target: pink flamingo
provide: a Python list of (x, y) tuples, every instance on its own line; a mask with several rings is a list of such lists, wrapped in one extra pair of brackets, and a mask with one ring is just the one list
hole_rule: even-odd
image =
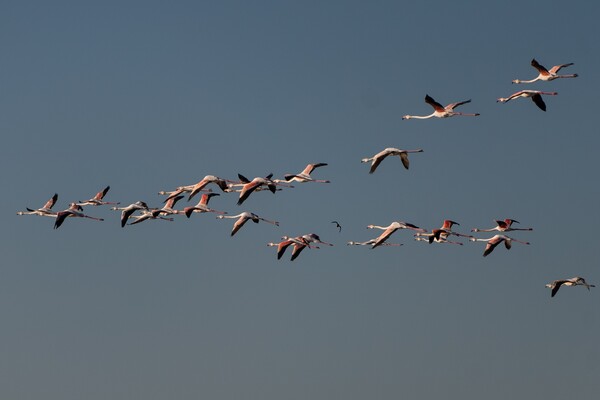
[(512, 219), (508, 219), (502, 220), (495, 220), (496, 226), (492, 228), (486, 229), (482, 229), (474, 228), (470, 231), (475, 232), (488, 232), (497, 231), (501, 232), (516, 231), (532, 231), (534, 228), (513, 228), (512, 225), (514, 223), (519, 223), (519, 221)]
[(117, 205), (121, 203), (117, 202), (111, 202), (103, 201), (103, 199), (109, 190), (111, 186), (107, 186), (107, 187), (97, 193), (93, 198), (83, 201), (76, 203), (80, 206), (90, 206), (111, 205)]
[(409, 164), (408, 153), (414, 153), (423, 152), (423, 149), (411, 150), (405, 150), (394, 148), (387, 148), (369, 158), (365, 158), (361, 159), (361, 163), (366, 163), (371, 162), (371, 165), (369, 173), (371, 174), (375, 172), (380, 163), (388, 156), (399, 156), (405, 169), (409, 170)]
[(248, 220), (250, 220), (255, 223), (260, 223), (258, 222), (263, 221), (274, 225), (279, 226), (279, 222), (275, 221), (271, 221), (263, 218), (254, 213), (248, 212), (242, 212), (241, 214), (228, 216), (222, 215), (217, 216), (218, 219), (225, 219), (223, 218), (232, 219), (237, 219), (237, 221), (235, 222), (232, 230), (230, 236), (234, 236), (244, 225)]
[(215, 196), (219, 196), (219, 194), (210, 192), (211, 193), (204, 193), (201, 197), (200, 201), (194, 206), (190, 207), (185, 207), (183, 211), (188, 218), (194, 213), (198, 213), (211, 212), (219, 214), (226, 214), (226, 212), (219, 211), (209, 208), (207, 205), (210, 199)]
[(551, 288), (551, 297), (554, 297), (562, 285), (563, 286), (579, 286), (577, 285), (585, 286), (589, 291), (591, 287), (596, 287), (592, 284), (587, 284), (584, 278), (580, 277), (575, 277), (568, 279), (556, 280), (551, 283), (544, 285), (548, 288)]
[(413, 224), (403, 222), (394, 221), (390, 225), (386, 227), (374, 225), (368, 225), (367, 228), (370, 229), (380, 229), (384, 231), (379, 237), (375, 238), (375, 242), (371, 248), (373, 249), (381, 245), (395, 232), (399, 229), (410, 229), (419, 232), (423, 233), (427, 232), (424, 229), (420, 228)]
[(55, 204), (58, 198), (58, 194), (55, 193), (41, 208), (35, 209), (26, 208), (28, 211), (19, 211), (15, 214), (20, 215), (36, 215), (41, 216), (56, 217), (57, 212), (51, 210)]
[(573, 65), (573, 63), (562, 64), (553, 66), (549, 71), (543, 66), (538, 63), (535, 59), (532, 59), (531, 64), (539, 73), (537, 77), (533, 79), (529, 80), (522, 80), (516, 79), (511, 82), (517, 84), (532, 83), (538, 81), (551, 81), (560, 78), (574, 78), (578, 77), (578, 74), (557, 75), (562, 68), (567, 67)]
[(55, 220), (54, 229), (58, 229), (63, 223), (67, 217), (75, 217), (86, 218), (95, 220), (99, 221), (103, 221), (103, 218), (98, 218), (89, 216), (82, 213), (83, 209), (81, 206), (76, 203), (70, 203), (69, 208), (65, 210), (58, 212)]
[(531, 98), (532, 100), (541, 110), (546, 111), (546, 105), (542, 98), (542, 95), (558, 95), (558, 92), (548, 92), (533, 90), (522, 90), (512, 94), (507, 98), (498, 98), (497, 102), (505, 103), (513, 99), (520, 98)]
[(445, 106), (443, 106), (428, 95), (425, 96), (425, 102), (430, 105), (434, 108), (434, 112), (432, 114), (424, 116), (406, 115), (402, 116), (402, 120), (415, 119), (428, 119), (434, 117), (440, 118), (444, 118), (456, 116), (479, 116), (479, 113), (471, 114), (464, 113), (452, 111), (457, 107), (464, 104), (472, 102), (468, 100), (460, 102), (451, 103)]
[(496, 235), (491, 238), (485, 239), (479, 239), (473, 237), (469, 239), (474, 242), (479, 241), (483, 241), (487, 242), (487, 244), (483, 256), (485, 257), (491, 253), (500, 243), (504, 242), (506, 249), (510, 250), (513, 241), (527, 245), (531, 244), (530, 243), (511, 238), (505, 235)]
[(120, 216), (121, 227), (125, 227), (129, 218), (132, 214), (138, 210), (150, 211), (146, 203), (142, 201), (138, 201), (125, 207), (111, 207), (111, 210), (121, 211), (121, 218)]
[(284, 179), (289, 182), (296, 181), (302, 183), (307, 182), (330, 183), (330, 180), (323, 180), (313, 179), (310, 175), (314, 169), (320, 167), (329, 165), (326, 163), (314, 163), (312, 164), (308, 164), (303, 171), (297, 174), (285, 174)]
[(251, 181), (242, 175), (238, 174), (240, 181), (244, 184), (241, 191), (237, 204), (241, 205), (250, 195), (253, 192), (258, 188), (262, 186), (266, 186), (273, 193), (275, 193), (277, 189), (276, 187), (276, 183), (271, 180), (273, 174), (270, 174), (263, 178), (261, 177), (256, 177)]

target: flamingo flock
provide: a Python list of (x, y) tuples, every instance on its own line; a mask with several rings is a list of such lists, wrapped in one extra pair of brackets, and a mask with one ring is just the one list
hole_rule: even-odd
[[(151, 220), (174, 221), (174, 216), (185, 215), (188, 219), (195, 213), (212, 213), (218, 219), (235, 219), (229, 236), (234, 237), (250, 220), (256, 225), (261, 221), (279, 228), (280, 222), (261, 217), (253, 212), (245, 211), (235, 214), (209, 208), (208, 203), (213, 197), (234, 193), (238, 194), (237, 205), (241, 207), (255, 192), (268, 191), (274, 194), (278, 191), (294, 188), (291, 183), (332, 183), (327, 179), (317, 179), (312, 176), (317, 168), (327, 167), (327, 162), (309, 163), (300, 173), (287, 173), (279, 180), (272, 173), (250, 179), (239, 173), (237, 180), (226, 179), (215, 175), (206, 175), (195, 184), (177, 186), (171, 190), (158, 191), (159, 195), (167, 196), (162, 207), (149, 207), (147, 202), (139, 200), (121, 208), (120, 202), (104, 201), (111, 186), (106, 187), (88, 200), (71, 202), (66, 210), (56, 212), (52, 210), (58, 199), (58, 194), (54, 194), (43, 206), (37, 209), (26, 208), (27, 211), (18, 211), (17, 215), (34, 215), (54, 218), (54, 229), (58, 229), (70, 218), (79, 218), (102, 222), (104, 218), (84, 214), (84, 207), (110, 205), (110, 210), (120, 211), (120, 224), (122, 228)], [(499, 232), (490, 238), (480, 238), (453, 230), (453, 226), (461, 226), (457, 221), (444, 220), (441, 227), (428, 230), (409, 222), (394, 221), (384, 226), (368, 224), (367, 229), (383, 230), (380, 235), (363, 241), (350, 240), (345, 243), (349, 246), (370, 246), (371, 250), (381, 247), (400, 247), (403, 243), (389, 243), (388, 239), (398, 231), (412, 231), (414, 240), (418, 242), (463, 245), (459, 240), (448, 240), (451, 236), (467, 238), (469, 242), (486, 242), (483, 257), (488, 257), (501, 243), (509, 251), (514, 242), (530, 246), (530, 242), (507, 236), (505, 232), (532, 231), (530, 227), (525, 228), (513, 226), (520, 221), (507, 218), (503, 220), (495, 220), (496, 226), (491, 228), (472, 228), (470, 233)], [(290, 260), (294, 260), (306, 249), (318, 249), (324, 246), (331, 247), (335, 244), (321, 240), (316, 232), (299, 235), (281, 236), (281, 240), (267, 243), (267, 247), (276, 247), (276, 259), (281, 259), (288, 248), (292, 248)], [(429, 115), (404, 115), (401, 120), (439, 118), (443, 119), (456, 116), (479, 117), (480, 113), (466, 113), (455, 111), (457, 107), (471, 103), (471, 99), (452, 103), (443, 106), (427, 94), (424, 101), (434, 109)], [(384, 160), (390, 156), (398, 156), (405, 170), (410, 169), (409, 154), (424, 153), (423, 149), (405, 150), (394, 147), (388, 147), (373, 156), (362, 158), (360, 163), (370, 163), (369, 174), (373, 174)], [(530, 80), (513, 79), (513, 84), (528, 84), (540, 81), (545, 82), (566, 78), (576, 78), (578, 74), (558, 75), (561, 69), (573, 65), (573, 63), (559, 64), (547, 69), (533, 59), (530, 64), (538, 71), (538, 76)], [(497, 102), (505, 103), (518, 98), (529, 98), (544, 112), (547, 108), (542, 96), (557, 96), (557, 92), (534, 90), (521, 90), (506, 97), (497, 98)], [(556, 280), (546, 285), (551, 291), (551, 297), (555, 296), (561, 286), (585, 286), (588, 290), (596, 285), (586, 283), (585, 278), (578, 277)], [(201, 192), (200, 201), (195, 205), (177, 209), (176, 204), (184, 198), (186, 192), (188, 202)], [(341, 223), (331, 220), (340, 235), (342, 230)], [(212, 187), (220, 189), (221, 193), (213, 192)], [(390, 163), (389, 168), (395, 167)]]

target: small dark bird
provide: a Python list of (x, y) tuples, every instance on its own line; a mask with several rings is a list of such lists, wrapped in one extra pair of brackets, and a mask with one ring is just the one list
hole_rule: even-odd
[(338, 224), (340, 223), (336, 221), (332, 221), (330, 222), (336, 224), (336, 225), (338, 229), (340, 233), (342, 229), (342, 228), (340, 224)]

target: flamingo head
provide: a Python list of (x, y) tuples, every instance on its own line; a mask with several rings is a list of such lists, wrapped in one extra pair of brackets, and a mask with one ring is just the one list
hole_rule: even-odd
[(512, 80), (513, 85), (514, 84), (518, 84), (522, 82), (518, 79), (516, 79)]
[(402, 120), (407, 120), (413, 118), (409, 115), (404, 115), (402, 118)]

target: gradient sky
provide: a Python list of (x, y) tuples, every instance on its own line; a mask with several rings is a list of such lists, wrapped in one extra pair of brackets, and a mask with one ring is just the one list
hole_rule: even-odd
[[(579, 275), (600, 286), (596, 236), (591, 231), (600, 221), (597, 155), (600, 142), (593, 106), (599, 85), (598, 4), (591, 2), (475, 2), (437, 2), (343, 1), (95, 2), (4, 2), (0, 16), (2, 70), (0, 174), (4, 188), (0, 293), (0, 398), (61, 400), (140, 399), (420, 399), (593, 398), (600, 390), (600, 289), (564, 288), (552, 299), (544, 283)], [(88, 207), (85, 212), (106, 221), (70, 219), (56, 231), (50, 218), (15, 216), (15, 211), (38, 207), (58, 192), (57, 211), (110, 185), (107, 201), (162, 203), (158, 191), (196, 182), (208, 173), (231, 179), (298, 172), (311, 162), (327, 162), (313, 174), (331, 184), (304, 184), (276, 193), (255, 193), (239, 208), (234, 194), (213, 198), (211, 206), (234, 214), (248, 209), (282, 225), (249, 224), (231, 238), (231, 223), (205, 214), (120, 228), (118, 214), (105, 207)], [(415, 242), (410, 232), (400, 230), (389, 240), (405, 246), (374, 249), (344, 245), (349, 240), (367, 240), (379, 234), (364, 228), (404, 220), (432, 230), (447, 218), (460, 222), (459, 232), (492, 225), (495, 218), (513, 218), (535, 230), (511, 235), (532, 242), (482, 257), (484, 244), (431, 245)], [(266, 242), (313, 231), (336, 246), (305, 251), (296, 261), (279, 260)], [(444, 104), (472, 98), (460, 111), (481, 113), (481, 117), (401, 121), (402, 114), (430, 114), (425, 93)], [(386, 160), (372, 176), (360, 160), (387, 147), (423, 148), (406, 172), (397, 158)], [(579, 73), (579, 78), (516, 87), (510, 80), (534, 78), (533, 57), (546, 66), (574, 62), (564, 73)], [(560, 95), (546, 98), (546, 114), (526, 98), (500, 105), (495, 99), (523, 88), (557, 91)], [(331, 221), (339, 220), (344, 229), (339, 233)]]

